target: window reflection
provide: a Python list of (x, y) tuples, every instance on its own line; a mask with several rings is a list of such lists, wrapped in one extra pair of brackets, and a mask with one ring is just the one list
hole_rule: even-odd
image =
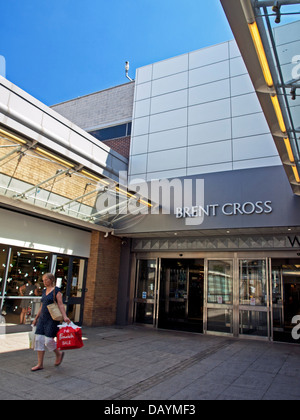
[(232, 299), (233, 291), (233, 266), (232, 261), (208, 261), (208, 303), (221, 304), (232, 304), (233, 298)]
[(25, 298), (31, 296), (41, 296), (44, 287), (42, 279), (42, 276), (49, 271), (50, 258), (50, 254), (40, 251), (12, 249), (11, 257), (9, 262), (7, 284), (5, 296), (17, 296)]
[(241, 260), (240, 263), (240, 304), (244, 305), (259, 306), (267, 306), (267, 285), (266, 264), (266, 260)]

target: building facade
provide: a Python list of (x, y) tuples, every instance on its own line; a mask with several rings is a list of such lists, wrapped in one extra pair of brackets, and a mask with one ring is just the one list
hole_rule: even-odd
[[(0, 297), (2, 318), (6, 324), (15, 324), (19, 318), (29, 322), (39, 306), (42, 273), (49, 271), (55, 273), (71, 318), (76, 322), (91, 326), (135, 323), (153, 327), (268, 340), (291, 341), (295, 317), (300, 314), (300, 195), (295, 162), (286, 163), (292, 154), (278, 131), (278, 121), (272, 122), (241, 48), (235, 40), (137, 69), (136, 81), (47, 108), (5, 81), (1, 81), (3, 101), (0, 107), (1, 171)], [(299, 43), (300, 23), (275, 30), (276, 46), (285, 60), (282, 64), (287, 80), (289, 67)], [(298, 97), (290, 106), (295, 126), (300, 125), (300, 103)], [(41, 179), (41, 167), (47, 168)], [(287, 110), (283, 114), (288, 126)]]

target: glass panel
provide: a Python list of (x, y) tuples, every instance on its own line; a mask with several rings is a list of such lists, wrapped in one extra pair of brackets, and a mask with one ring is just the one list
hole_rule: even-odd
[(138, 284), (137, 287), (137, 299), (154, 299), (155, 283), (156, 264), (156, 260), (140, 260), (139, 263)]
[(4, 278), (7, 264), (8, 248), (8, 247), (2, 245), (2, 247), (0, 244), (0, 296), (2, 296), (2, 290), (4, 286)]
[(149, 324), (153, 324), (154, 318), (154, 303), (146, 300), (154, 300), (155, 290), (156, 263), (156, 260), (138, 260), (138, 271), (137, 286), (136, 299), (142, 299), (144, 302), (136, 302), (136, 322), (140, 323)]
[(240, 334), (248, 335), (261, 336), (268, 337), (268, 312), (250, 311), (240, 311)]
[(264, 260), (240, 260), (240, 305), (261, 306), (267, 306), (267, 284), (266, 261)]
[(207, 302), (215, 304), (232, 304), (233, 300), (233, 261), (208, 261), (208, 295)]
[(292, 335), (293, 330), (295, 326), (293, 322), (294, 317), (300, 314), (300, 259), (281, 259), (275, 260), (272, 260), (272, 292), (273, 314), (273, 336), (275, 341), (289, 342), (294, 343), (300, 343), (300, 341), (295, 341)]
[(50, 254), (40, 251), (34, 251), (30, 250), (13, 248), (9, 264), (9, 269), (5, 296), (17, 296), (21, 297), (32, 296), (40, 296), (44, 287), (42, 279), (43, 274), (49, 271), (50, 258)]
[(4, 300), (4, 304), (2, 310), (2, 315), (4, 318), (6, 326), (9, 327), (13, 325), (24, 324), (30, 325), (35, 317), (39, 309), (41, 304), (39, 299), (26, 298), (22, 299), (15, 299), (11, 298)]
[(71, 292), (70, 297), (75, 297), (79, 298), (82, 297), (82, 292), (84, 276), (85, 262), (85, 260), (81, 259), (74, 259), (73, 262), (72, 278), (71, 285)]
[(225, 308), (217, 309), (213, 309), (209, 308), (207, 312), (207, 330), (217, 332), (232, 333), (232, 326), (233, 312), (232, 310), (224, 309)]
[(204, 282), (204, 260), (200, 259), (190, 260), (162, 259), (161, 266), (159, 313), (158, 325), (162, 328), (199, 332), (203, 332), (203, 304)]
[(127, 133), (127, 124), (123, 124), (121, 125), (115, 126), (94, 131), (90, 132), (91, 136), (92, 135), (101, 141), (118, 138), (125, 137)]
[(148, 324), (152, 325), (153, 323), (153, 304), (151, 303), (136, 303), (136, 322), (139, 323)]
[(65, 299), (66, 296), (68, 278), (68, 273), (70, 261), (70, 257), (57, 256), (56, 270), (55, 274), (56, 280), (56, 286), (60, 288)]

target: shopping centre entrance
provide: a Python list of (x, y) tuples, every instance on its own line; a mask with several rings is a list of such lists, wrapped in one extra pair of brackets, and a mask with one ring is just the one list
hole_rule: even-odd
[(151, 325), (156, 328), (174, 329), (208, 334), (229, 335), (236, 337), (255, 338), (296, 343), (300, 342), (293, 337), (292, 332), (295, 328), (295, 317), (300, 316), (300, 259), (282, 258), (267, 258), (247, 257), (243, 254), (236, 253), (230, 258), (227, 253), (226, 258), (192, 258), (186, 259), (170, 258), (137, 258), (136, 282), (133, 319), (135, 323)]

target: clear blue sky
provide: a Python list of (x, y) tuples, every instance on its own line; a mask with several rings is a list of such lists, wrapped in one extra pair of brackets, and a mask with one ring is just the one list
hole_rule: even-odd
[(6, 78), (48, 105), (56, 103), (123, 83), (127, 81), (124, 75), (125, 60), (130, 60), (130, 76), (134, 78), (136, 68), (158, 61), (232, 39), (233, 37), (219, 0), (61, 0), (3, 0), (0, 9), (1, 16), (0, 37), (0, 54), (6, 58)]
[(134, 79), (136, 68), (152, 63), (232, 39), (233, 36), (219, 0), (59, 0), (2, 0), (0, 7), (1, 20), (0, 31), (0, 55), (6, 58), (6, 77), (11, 81), (48, 105), (57, 103), (126, 82), (124, 71), (125, 60), (129, 60), (131, 65), (130, 74)]

